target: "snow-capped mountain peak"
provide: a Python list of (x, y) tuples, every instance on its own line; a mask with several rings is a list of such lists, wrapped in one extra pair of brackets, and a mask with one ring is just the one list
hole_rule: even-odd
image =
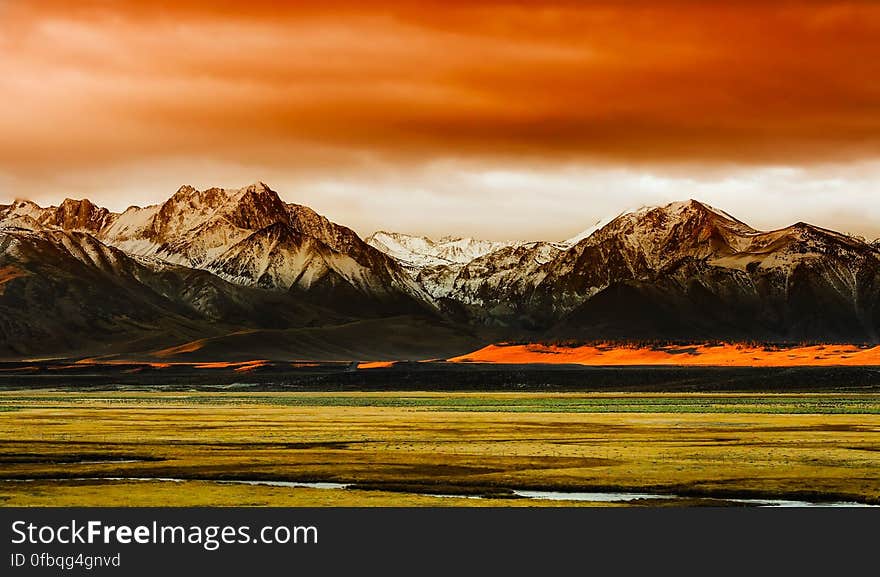
[[(445, 311), (448, 320), (518, 330), (576, 338), (676, 338), (685, 335), (799, 338), (830, 334), (879, 341), (880, 244), (801, 222), (773, 231), (758, 231), (725, 212), (695, 200), (641, 208), (598, 221), (566, 243), (488, 241), (456, 237), (431, 238), (381, 231), (362, 241), (353, 230), (332, 222), (306, 206), (285, 203), (270, 187), (260, 182), (238, 189), (181, 187), (164, 203), (114, 214), (86, 200), (67, 199), (59, 205), (45, 208), (21, 199), (0, 208), (0, 263), (25, 271), (4, 285), (7, 296), (52, 295), (54, 290), (29, 291), (23, 279), (85, 278), (81, 293), (86, 300), (91, 282), (108, 284), (100, 300), (112, 300), (119, 276), (131, 288), (149, 277), (151, 285), (139, 297), (150, 303), (220, 311), (228, 305), (258, 297), (262, 289), (344, 315), (362, 317)], [(215, 297), (188, 288), (195, 277), (202, 280)], [(171, 277), (183, 292), (168, 292)]]
[(400, 312), (434, 307), (431, 299), (395, 260), (365, 243), (350, 229), (332, 222), (307, 207), (283, 202), (277, 193), (262, 181), (237, 189), (209, 188), (201, 190), (189, 185), (180, 186), (164, 203), (142, 208), (133, 206), (118, 215), (84, 200), (66, 200), (58, 207), (41, 208), (35, 204), (23, 201), (0, 207), (0, 220), (5, 226), (36, 231), (63, 231), (81, 231), (89, 234), (95, 243), (121, 251), (153, 267), (180, 266), (208, 271), (234, 284), (259, 287), (275, 291), (300, 292), (307, 298), (315, 298), (369, 311), (387, 310)]
[(10, 221), (16, 218), (19, 225), (28, 228), (44, 225), (74, 231), (82, 231), (95, 233), (112, 223), (117, 216), (105, 208), (96, 206), (87, 199), (79, 200), (67, 198), (60, 205), (43, 208), (32, 201), (17, 199), (10, 205), (4, 207), (0, 205), (0, 220)]
[(61, 205), (54, 210), (54, 214), (44, 215), (43, 223), (59, 227), (66, 230), (78, 230), (96, 233), (112, 222), (116, 217), (108, 209), (97, 206), (87, 199), (77, 200), (68, 198), (63, 201)]
[(469, 238), (445, 236), (436, 241), (427, 237), (383, 231), (379, 231), (364, 239), (368, 244), (393, 257), (407, 266), (417, 268), (446, 265), (462, 265), (491, 252), (518, 243), (512, 242), (480, 240)]
[(710, 211), (725, 219), (738, 222), (728, 214), (699, 201), (690, 198), (689, 200), (672, 202), (666, 205), (646, 205), (631, 207), (616, 213), (596, 219), (593, 224), (575, 235), (561, 242), (562, 245), (573, 246), (586, 239), (618, 219), (638, 219), (653, 211), (659, 211), (679, 219), (684, 213), (696, 211)]
[(0, 205), (0, 221), (12, 221), (14, 218), (17, 222), (16, 226), (20, 226), (24, 225), (26, 229), (29, 223), (37, 224), (44, 211), (44, 210), (35, 203), (31, 201), (22, 199), (15, 199), (11, 205)]

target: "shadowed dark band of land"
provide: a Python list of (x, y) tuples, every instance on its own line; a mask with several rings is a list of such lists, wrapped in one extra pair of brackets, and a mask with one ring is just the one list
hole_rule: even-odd
[(167, 390), (222, 389), (325, 391), (540, 391), (583, 392), (880, 392), (880, 367), (688, 367), (666, 366), (613, 366), (466, 364), (439, 362), (403, 362), (387, 367), (359, 369), (356, 363), (325, 362), (321, 363), (259, 362), (248, 364), (176, 364), (157, 366), (143, 363), (73, 364), (66, 362), (18, 362), (0, 363), (0, 389), (64, 388), (102, 390), (141, 387)]

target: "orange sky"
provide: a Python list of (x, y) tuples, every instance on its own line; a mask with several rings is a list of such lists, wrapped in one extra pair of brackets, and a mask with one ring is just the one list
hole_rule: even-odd
[[(432, 213), (438, 229), (496, 237), (565, 236), (616, 207), (601, 198), (615, 193), (617, 204), (700, 196), (767, 227), (814, 216), (826, 225), (880, 233), (861, 208), (880, 172), (880, 3), (869, 1), (556, 1), (298, 2), (120, 1), (0, 0), (0, 202), (22, 195), (52, 203), (66, 196), (89, 196), (114, 208), (163, 199), (180, 184), (239, 186), (262, 178), (292, 201), (306, 202), (365, 233), (380, 227), (406, 229), (420, 210)], [(492, 226), (454, 216), (478, 197), (490, 208), (503, 193), (493, 189), (499, 173), (518, 191), (525, 182), (551, 205), (541, 214), (524, 198)], [(795, 211), (771, 218), (747, 207), (770, 193), (778, 204), (807, 194)], [(385, 209), (400, 205), (401, 215), (383, 220), (366, 213), (377, 206), (363, 201), (365, 193)], [(571, 211), (571, 205), (597, 203), (599, 207)]]

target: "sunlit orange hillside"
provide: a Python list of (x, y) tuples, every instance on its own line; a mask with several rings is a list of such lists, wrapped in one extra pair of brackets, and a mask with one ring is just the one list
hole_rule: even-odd
[(822, 345), (791, 347), (769, 347), (739, 344), (714, 344), (651, 346), (623, 345), (601, 345), (565, 346), (534, 344), (496, 344), (448, 361), (464, 363), (555, 364), (610, 365), (756, 366), (761, 367), (784, 366), (829, 366), (842, 365), (853, 366), (880, 365), (880, 346), (860, 347), (853, 345)]

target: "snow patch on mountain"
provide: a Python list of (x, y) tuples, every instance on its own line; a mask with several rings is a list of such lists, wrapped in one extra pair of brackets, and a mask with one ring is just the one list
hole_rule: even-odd
[(3, 221), (19, 217), (28, 217), (38, 222), (45, 210), (35, 203), (28, 200), (20, 199), (15, 199), (11, 205), (0, 205), (0, 221)]
[[(468, 304), (477, 305), (494, 300), (501, 286), (524, 283), (523, 279), (532, 274), (534, 268), (546, 264), (567, 248), (568, 244), (537, 241), (492, 241), (449, 236), (436, 240), (426, 237), (383, 231), (379, 231), (367, 237), (366, 242), (397, 260), (434, 299), (451, 299)], [(485, 277), (485, 273), (490, 270), (494, 271), (495, 278)]]
[(463, 265), (479, 257), (499, 249), (516, 244), (515, 242), (491, 241), (447, 236), (435, 241), (427, 237), (380, 231), (366, 237), (365, 242), (394, 258), (410, 269), (420, 269), (425, 267), (449, 265)]

